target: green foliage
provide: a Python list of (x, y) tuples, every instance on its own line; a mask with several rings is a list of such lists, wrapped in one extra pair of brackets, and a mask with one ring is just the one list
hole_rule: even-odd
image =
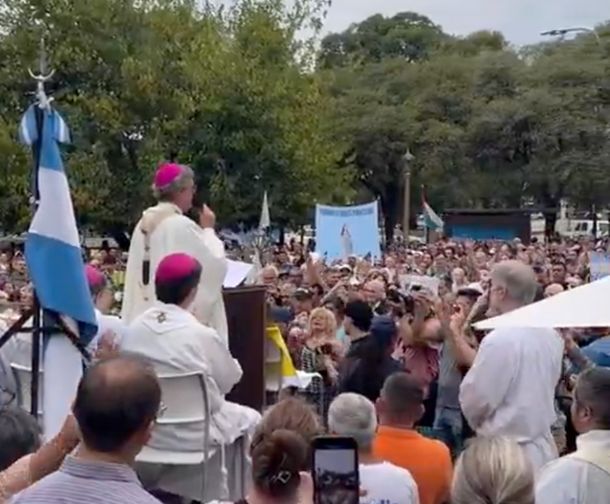
[(404, 12), (388, 18), (378, 14), (370, 17), (357, 25), (353, 25), (342, 33), (328, 35), (322, 40), (319, 58), (319, 63), (322, 68), (329, 68), (378, 62), (386, 58), (401, 58), (409, 62), (419, 61), (427, 58), (433, 48), (441, 43), (444, 37), (442, 30), (427, 17), (411, 12)]
[[(533, 205), (554, 210), (564, 198), (585, 209), (606, 206), (610, 200), (610, 171), (608, 163), (610, 148), (610, 38), (605, 38), (607, 27), (600, 27), (600, 44), (589, 34), (570, 41), (557, 41), (515, 52), (498, 32), (478, 32), (464, 38), (448, 37), (430, 25), (437, 38), (430, 38), (417, 59), (380, 49), (392, 20), (374, 16), (342, 33), (329, 35), (322, 44), (320, 72), (324, 76), (335, 104), (335, 133), (344, 145), (344, 163), (356, 170), (357, 178), (372, 196), (380, 199), (386, 220), (386, 231), (399, 222), (403, 207), (404, 155), (408, 148), (415, 158), (410, 162), (412, 186), (411, 192), (412, 216), (420, 209), (419, 186), (425, 184), (427, 197), (435, 208), (467, 207), (500, 208)], [(421, 30), (405, 25), (401, 36), (408, 41), (411, 28), (416, 36)]]
[[(256, 219), (264, 189), (269, 191), (274, 219), (283, 224), (303, 222), (313, 200), (330, 202), (349, 194), (350, 171), (336, 167), (340, 152), (330, 140), (326, 98), (321, 94), (318, 80), (307, 71), (307, 43), (295, 38), (296, 31), (315, 22), (328, 2), (320, 0), (300, 0), (287, 12), (279, 1), (239, 1), (229, 10), (197, 7), (198, 2), (183, 0), (105, 0), (71, 1), (9, 0), (0, 30), (0, 87), (5, 99), (0, 106), (0, 157), (13, 160), (7, 167), (21, 182), (23, 197), (27, 196), (27, 154), (11, 142), (20, 115), (31, 99), (26, 93), (33, 85), (25, 70), (35, 65), (39, 38), (43, 31), (53, 67), (58, 70), (49, 86), (74, 135), (74, 143), (64, 155), (80, 223), (106, 231), (129, 229), (149, 202), (149, 185), (157, 162), (171, 157), (194, 166), (201, 191), (200, 198), (216, 208), (222, 223), (229, 224)], [(1, 222), (15, 223), (4, 206), (0, 206)], [(0, 192), (14, 193), (14, 185), (6, 186), (0, 181)]]
[(15, 143), (15, 131), (21, 114), (31, 100), (32, 81), (25, 70), (36, 67), (39, 36), (44, 34), (56, 74), (49, 86), (74, 135), (74, 144), (64, 151), (80, 223), (104, 232), (129, 229), (149, 202), (149, 185), (156, 163), (169, 157), (194, 166), (202, 200), (211, 203), (223, 224), (256, 223), (263, 191), (268, 190), (274, 222), (290, 227), (309, 222), (314, 202), (356, 202), (356, 197), (380, 199), (388, 235), (402, 214), (407, 149), (415, 156), (410, 162), (412, 216), (420, 209), (419, 186), (425, 185), (428, 199), (437, 210), (453, 207), (501, 208), (532, 205), (552, 209), (564, 198), (583, 209), (606, 207), (610, 193), (610, 24), (597, 27), (599, 42), (589, 33), (567, 42), (558, 40), (515, 50), (500, 33), (483, 31), (459, 38), (446, 34), (428, 18), (409, 11), (387, 18), (377, 14), (341, 33), (327, 35), (317, 48), (317, 37), (330, 0), (296, 0), (287, 4), (280, 0), (240, 0), (225, 9), (192, 0), (5, 0), (0, 8), (0, 150), (4, 173), (0, 183), (0, 222), (5, 230), (23, 230), (28, 221), (29, 153)]

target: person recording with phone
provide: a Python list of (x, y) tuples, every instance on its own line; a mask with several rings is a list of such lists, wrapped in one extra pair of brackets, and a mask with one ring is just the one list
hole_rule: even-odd
[(403, 369), (419, 381), (424, 388), (427, 398), (429, 394), (430, 388), (438, 377), (439, 365), (439, 346), (442, 339), (441, 324), (438, 316), (442, 311), (439, 297), (434, 297), (432, 293), (417, 285), (411, 287), (408, 293), (402, 293), (403, 303), (402, 315), (398, 321), (399, 340), (394, 351), (393, 357), (402, 363)]
[[(330, 405), (328, 422), (330, 434), (353, 438), (357, 445), (359, 463), (358, 470), (360, 490), (367, 494), (359, 499), (360, 504), (370, 504), (384, 502), (389, 502), (393, 504), (419, 504), (418, 489), (415, 481), (409, 471), (379, 458), (373, 454), (373, 445), (377, 428), (377, 415), (374, 404), (364, 396), (352, 393), (345, 393), (336, 397)], [(350, 504), (354, 500), (332, 501), (343, 504)]]
[(311, 313), (308, 324), (308, 328), (304, 336), (301, 348), (299, 361), (302, 372), (319, 373), (320, 377), (314, 377), (309, 385), (302, 393), (309, 403), (315, 405), (318, 414), (324, 419), (338, 379), (338, 370), (339, 362), (343, 355), (343, 346), (336, 336), (336, 325), (335, 318), (332, 312), (325, 308), (316, 308)]
[[(397, 328), (393, 319), (388, 316), (379, 316), (372, 318), (368, 335), (352, 344), (340, 369), (338, 392), (353, 392), (358, 393), (373, 401), (378, 398), (385, 379), (391, 374), (402, 370), (400, 363), (391, 357), (397, 336)], [(363, 302), (353, 302), (348, 304), (348, 311), (354, 315), (355, 308)]]
[[(443, 320), (443, 327), (444, 341), (441, 351), (440, 357), (438, 387), (435, 417), (433, 426), (437, 434), (451, 449), (455, 455), (461, 451), (464, 431), (464, 424), (459, 401), (459, 389), (463, 378), (464, 370), (471, 366), (476, 354), (476, 346), (466, 334), (468, 327), (467, 321), (473, 308), (481, 296), (481, 292), (474, 288), (465, 288), (458, 290), (449, 321)], [(477, 305), (487, 310), (486, 303)]]
[[(558, 456), (551, 428), (556, 419), (555, 398), (556, 387), (561, 377), (564, 352), (564, 342), (556, 331), (550, 328), (496, 328), (484, 338), (478, 350), (472, 366), (461, 383), (459, 399), (462, 410), (469, 424), (479, 436), (509, 436), (517, 440), (537, 470)], [(505, 261), (493, 266), (491, 278), (490, 307), (503, 315), (533, 302), (537, 288), (536, 276), (530, 266), (517, 261)]]

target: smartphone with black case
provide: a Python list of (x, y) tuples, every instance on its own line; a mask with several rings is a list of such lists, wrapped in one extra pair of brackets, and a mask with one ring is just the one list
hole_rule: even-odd
[(312, 443), (312, 474), (314, 482), (314, 504), (359, 504), (359, 480), (357, 444), (353, 438), (343, 437), (324, 436), (315, 438)]

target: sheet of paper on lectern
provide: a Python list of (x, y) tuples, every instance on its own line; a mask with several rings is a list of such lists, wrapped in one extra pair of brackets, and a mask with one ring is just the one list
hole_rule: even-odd
[(233, 288), (237, 287), (242, 284), (248, 275), (252, 270), (254, 266), (251, 264), (238, 261), (231, 260), (227, 260), (228, 264), (228, 269), (222, 285), (226, 288)]

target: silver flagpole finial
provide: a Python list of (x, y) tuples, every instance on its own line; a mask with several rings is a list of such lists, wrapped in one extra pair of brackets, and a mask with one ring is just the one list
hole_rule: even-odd
[(48, 97), (45, 90), (45, 82), (49, 80), (53, 77), (55, 70), (52, 70), (47, 73), (47, 56), (45, 48), (44, 37), (41, 36), (39, 56), (39, 74), (34, 74), (29, 68), (28, 71), (31, 77), (37, 82), (36, 97), (38, 102), (38, 106), (42, 109), (48, 109), (53, 99), (52, 97)]

